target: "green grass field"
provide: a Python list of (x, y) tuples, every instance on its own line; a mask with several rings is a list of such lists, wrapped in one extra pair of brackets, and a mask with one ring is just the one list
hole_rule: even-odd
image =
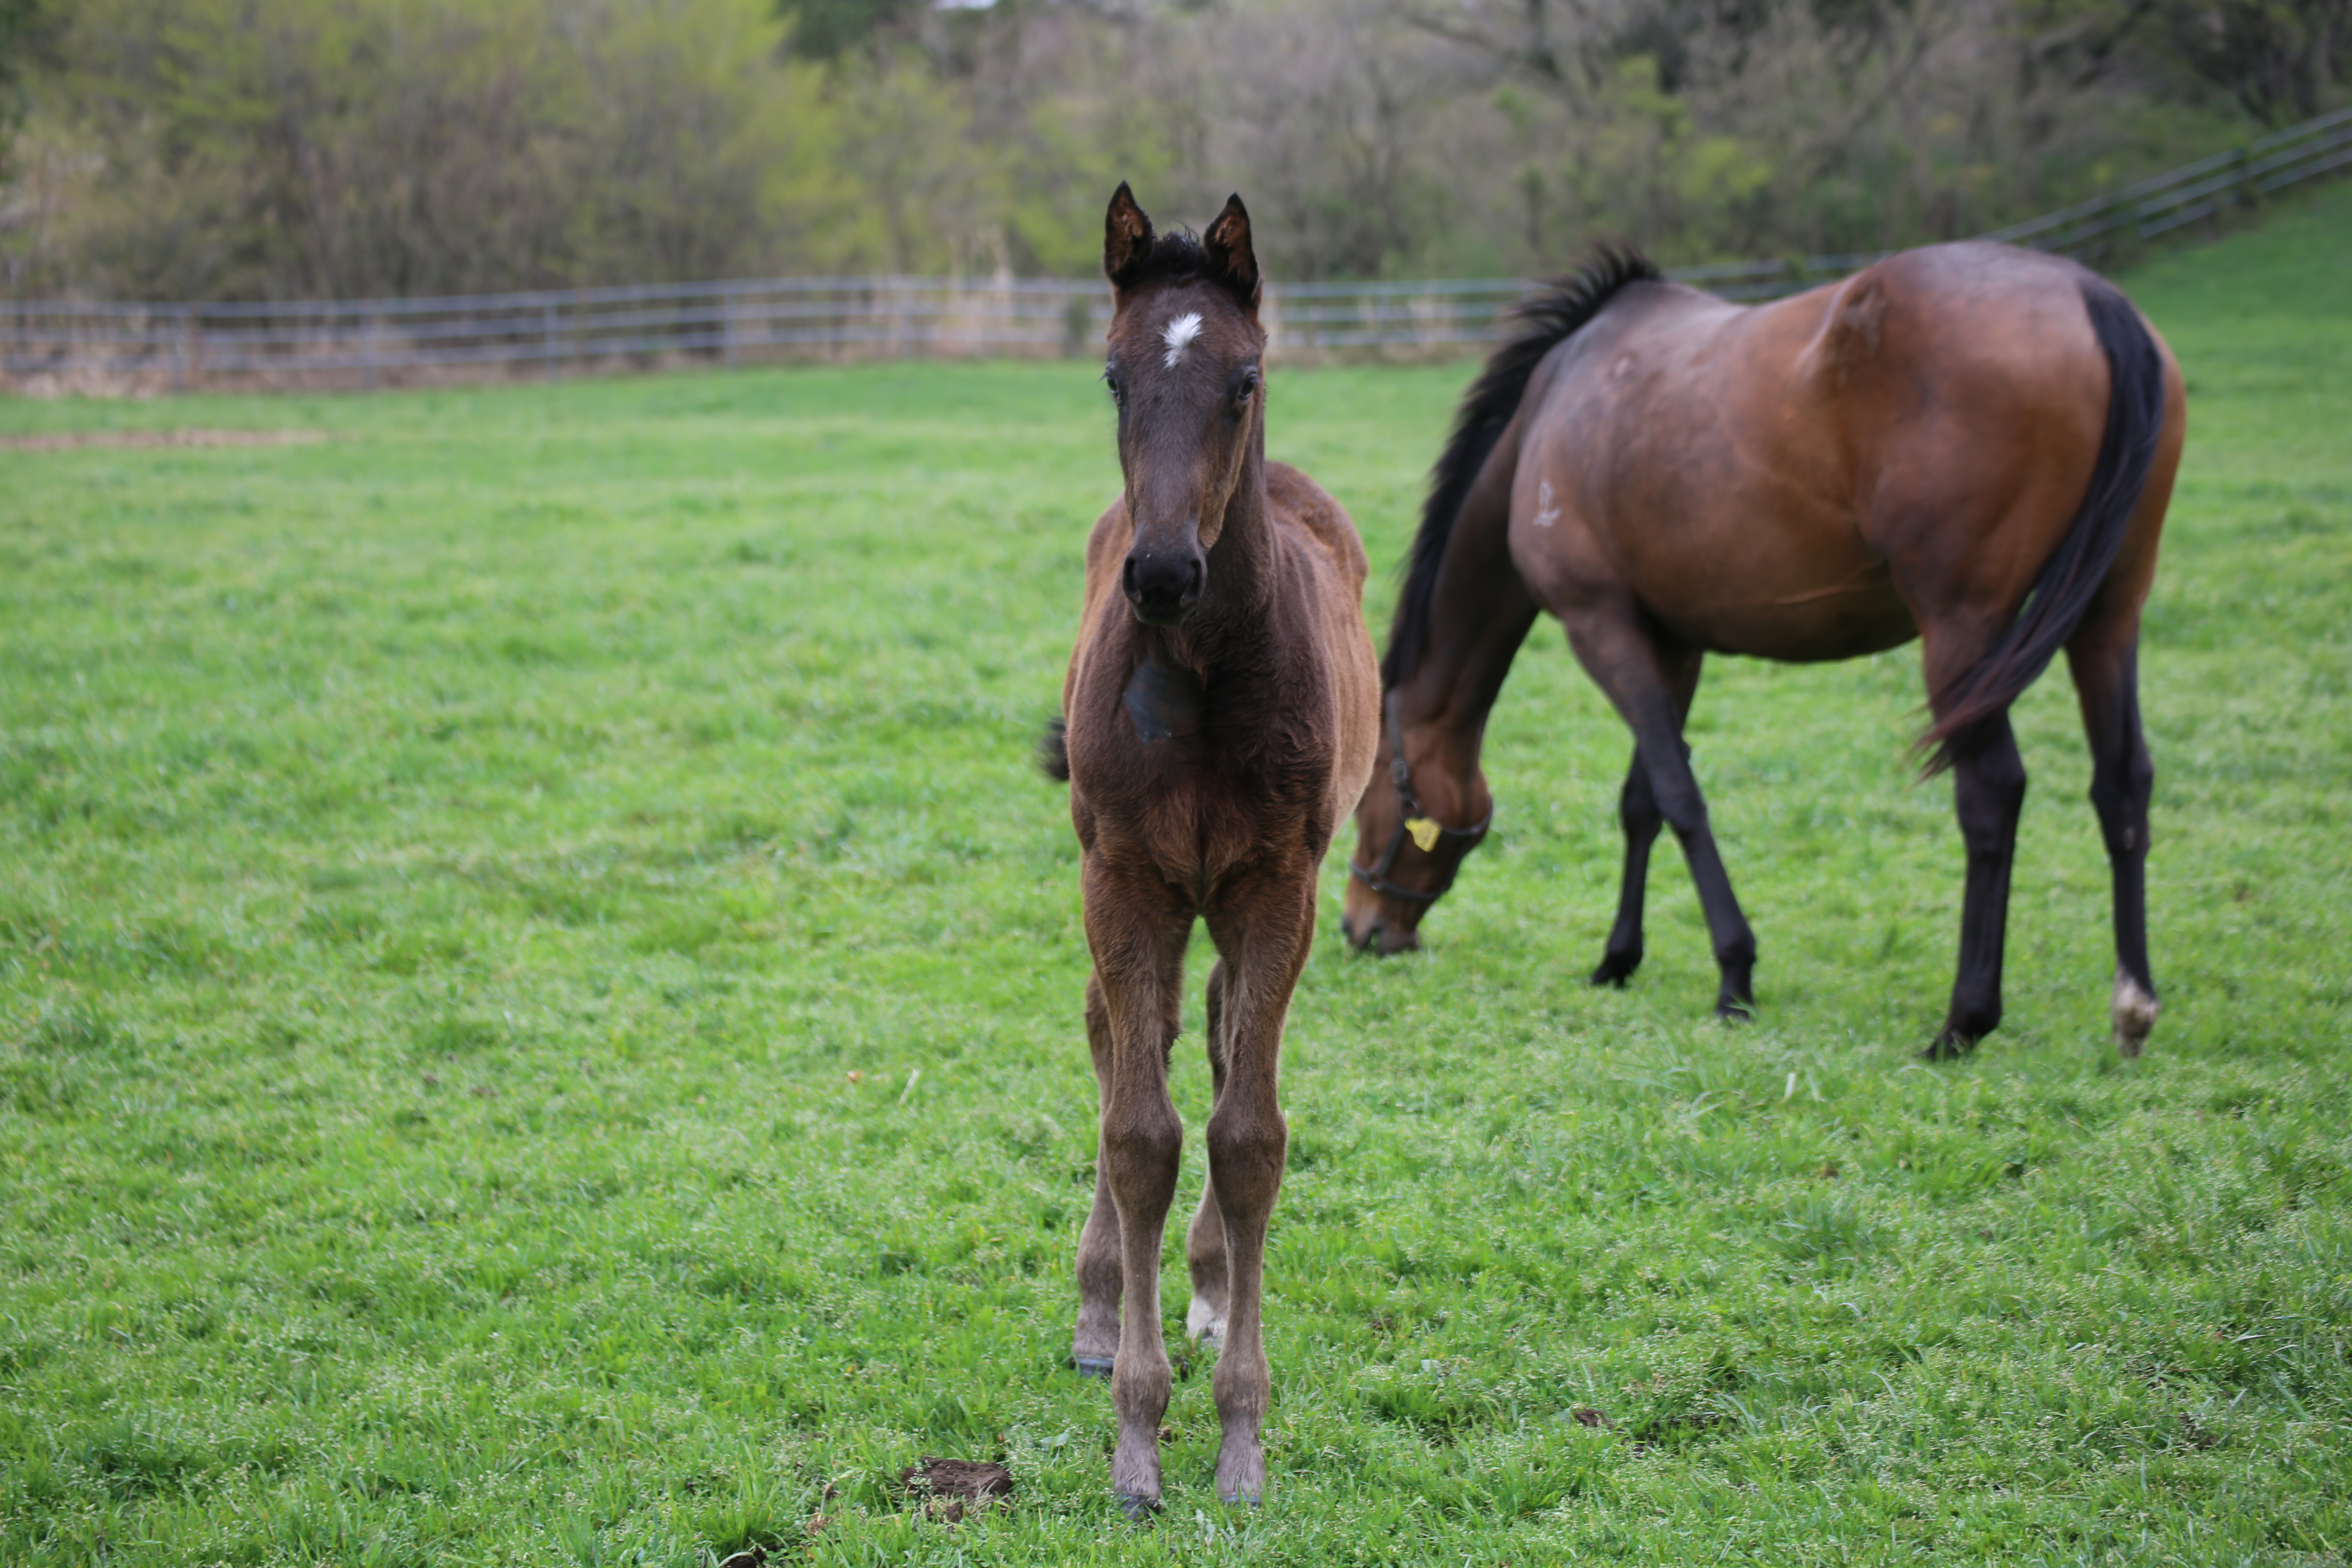
[[(320, 430), (314, 446), (0, 453), (0, 1560), (9, 1563), (692, 1563), (757, 1541), (786, 1561), (1410, 1563), (2325, 1563), (2352, 1553), (2352, 186), (2127, 279), (2189, 369), (2193, 434), (2143, 656), (2158, 790), (2151, 910), (2167, 1016), (2138, 1063), (2106, 1043), (2107, 889), (2070, 689), (2053, 675), (2019, 710), (2032, 784), (2016, 877), (2005, 1027), (1963, 1064), (1918, 1063), (1949, 985), (1961, 871), (1947, 782), (1910, 783), (1914, 652), (1808, 670), (1717, 663), (1692, 736), (1729, 862), (1763, 944), (1757, 1024), (1712, 1023), (1713, 966), (1679, 859), (1660, 858), (1647, 967), (1624, 994), (1586, 988), (1612, 905), (1623, 735), (1546, 625), (1525, 651), (1491, 732), (1499, 821), (1415, 955), (1374, 964), (1340, 950), (1339, 857), (1288, 1037), (1292, 1165), (1269, 1262), (1271, 1506), (1229, 1515), (1209, 1487), (1217, 1428), (1203, 1366), (1176, 1386), (1166, 1514), (1132, 1528), (1107, 1496), (1108, 1394), (1065, 1368), (1093, 1142), (1076, 858), (1063, 796), (1029, 763), (1073, 634), (1086, 528), (1116, 486), (1108, 407), (1088, 364), (873, 366), (381, 395), (0, 405), (0, 433), (166, 426)], [(1349, 505), (1389, 584), (1463, 366), (1276, 374), (1271, 441)], [(956, 1526), (923, 1519), (897, 1479), (923, 1453), (1008, 1462), (1014, 1506)], [(1177, 1081), (1198, 1192), (1200, 948)], [(1171, 1231), (1171, 1331), (1186, 1300)]]

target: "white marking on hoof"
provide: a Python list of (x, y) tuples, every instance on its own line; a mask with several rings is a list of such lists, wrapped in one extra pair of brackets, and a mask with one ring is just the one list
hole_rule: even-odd
[(1164, 357), (1164, 367), (1172, 369), (1181, 363), (1187, 349), (1202, 330), (1202, 320), (1199, 312), (1190, 312), (1169, 322), (1163, 329), (1162, 337), (1167, 352)]
[(2111, 1003), (2111, 1018), (2115, 1038), (2120, 1054), (2126, 1058), (2137, 1058), (2161, 1012), (2160, 1004), (2126, 973), (2118, 970)]
[(1225, 1322), (1223, 1314), (1212, 1308), (1205, 1299), (1197, 1296), (1192, 1299), (1188, 1310), (1185, 1331), (1188, 1337), (1197, 1342), (1204, 1348), (1215, 1348), (1221, 1344), (1225, 1330)]
[(1097, 1378), (1108, 1381), (1112, 1375), (1115, 1364), (1114, 1358), (1074, 1356), (1074, 1364), (1080, 1378)]

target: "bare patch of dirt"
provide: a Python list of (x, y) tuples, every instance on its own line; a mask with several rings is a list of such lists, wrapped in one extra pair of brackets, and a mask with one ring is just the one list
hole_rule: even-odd
[(960, 1522), (969, 1512), (991, 1506), (1008, 1506), (1014, 1484), (1009, 1469), (1000, 1463), (955, 1460), (925, 1456), (917, 1464), (907, 1467), (900, 1477), (910, 1497), (922, 1500), (927, 1517), (944, 1522)]

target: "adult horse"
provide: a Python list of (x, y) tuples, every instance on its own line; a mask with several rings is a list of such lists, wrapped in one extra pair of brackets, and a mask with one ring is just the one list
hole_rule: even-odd
[(1213, 1385), (1223, 1435), (1214, 1480), (1225, 1501), (1260, 1501), (1265, 1482), (1261, 1428), (1270, 1390), (1260, 1322), (1263, 1250), (1286, 1160), (1286, 1128), (1276, 1096), (1283, 1020), (1314, 934), (1318, 872), (1328, 846), (1364, 788), (1378, 742), (1378, 671), (1360, 611), (1366, 557), (1346, 512), (1301, 472), (1264, 459), (1264, 333), (1258, 320), (1260, 277), (1244, 204), (1235, 195), (1202, 237), (1158, 234), (1122, 183), (1107, 212), (1105, 267), (1115, 291), (1105, 376), (1116, 405), (1124, 493), (1097, 522), (1089, 542), (1082, 626), (1064, 688), (1064, 729), (1048, 735), (1047, 770), (1070, 781), (1093, 971), (1085, 1012), (1102, 1109), (1095, 1202), (1079, 1243), (1074, 1360), (1080, 1372), (1109, 1376), (1118, 1421), (1112, 1489), (1132, 1515), (1159, 1506), (1159, 1431), (1171, 1386), (1157, 1290), (1163, 1230), (1178, 1177), (1183, 1131), (1166, 1087), (1188, 943), (1196, 918), (1204, 921), (1220, 956), (1207, 981), (1206, 1042), (1213, 1085), (1206, 1189), (1186, 1240), (1193, 1289), (1187, 1331), (1221, 1347)]
[(1849, 658), (1920, 637), (1931, 710), (1929, 772), (1951, 768), (1967, 867), (1957, 982), (1931, 1056), (1963, 1052), (1997, 1026), (2011, 865), (2026, 780), (2007, 709), (2063, 647), (2094, 756), (2093, 799), (2112, 866), (2117, 969), (2110, 1012), (2119, 1049), (2137, 1056), (2158, 1013), (2146, 948), (2144, 873), (2152, 776), (2136, 691), (2137, 634), (2185, 432), (2183, 384), (2168, 351), (2120, 291), (2073, 262), (1996, 245), (1966, 242), (1900, 253), (1832, 286), (1748, 309), (1665, 281), (1638, 256), (1611, 252), (1522, 308), (1527, 330), (1496, 353), (1465, 399), (1433, 479), (1384, 663), (1386, 770), (1359, 806), (1360, 843), (1342, 925), (1355, 944), (1384, 952), (1416, 944), (1418, 925), (1491, 821), (1492, 799), (1477, 763), (1485, 720), (1538, 610), (1560, 619), (1579, 661), (1632, 729), (1635, 750), (1619, 804), (1626, 844), (1621, 904), (1593, 983), (1622, 984), (1641, 962), (1646, 862), (1663, 819), (1685, 847), (1719, 966), (1718, 1014), (1748, 1011), (1756, 949), (1717, 847), (1681, 733), (1708, 651), (1799, 662)]

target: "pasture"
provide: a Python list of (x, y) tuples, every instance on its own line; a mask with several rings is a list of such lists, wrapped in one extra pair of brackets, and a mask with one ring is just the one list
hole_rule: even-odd
[[(1167, 1423), (1168, 1510), (1137, 1529), (1108, 1495), (1108, 1396), (1067, 1371), (1073, 1254), (1091, 1187), (1093, 1089), (1078, 1009), (1087, 964), (1066, 798), (1030, 762), (1073, 636), (1086, 527), (1116, 487), (1108, 405), (1089, 363), (873, 366), (371, 395), (0, 405), (0, 434), (187, 427), (319, 431), (310, 445), (0, 452), (0, 1559), (11, 1563), (689, 1564), (758, 1542), (786, 1562), (2340, 1563), (2352, 1549), (2352, 988), (2345, 879), (2352, 853), (2352, 187), (2125, 278), (2189, 373), (2191, 435), (2142, 654), (2157, 790), (2149, 908), (2165, 1016), (2137, 1063), (2107, 1041), (2108, 889), (2071, 689), (2053, 671), (2017, 711), (2032, 784), (2020, 843), (2003, 1028), (1961, 1063), (1918, 1062), (1948, 987), (1961, 879), (1948, 782), (1912, 784), (1916, 653), (1801, 670), (1715, 661), (1692, 722), (1697, 769), (1761, 949), (1753, 1026), (1712, 1021), (1713, 966), (1680, 858), (1658, 858), (1647, 963), (1625, 994), (1587, 988), (1612, 907), (1625, 733), (1542, 623), (1496, 711), (1486, 757), (1500, 813), (1416, 955), (1372, 963), (1340, 949), (1339, 846), (1286, 1052), (1293, 1159), (1268, 1257), (1270, 1507), (1228, 1513), (1209, 1485), (1217, 1432), (1204, 1366), (1179, 1382)], [(1376, 563), (1376, 625), (1464, 366), (1273, 372), (1268, 442), (1350, 507)], [(951, 1526), (922, 1517), (898, 1477), (920, 1454), (1007, 1462), (1013, 1505)], [(1175, 1085), (1192, 1134), (1179, 1215), (1199, 1191), (1201, 942)], [(1171, 1227), (1165, 1310), (1181, 1324), (1181, 1227)]]

